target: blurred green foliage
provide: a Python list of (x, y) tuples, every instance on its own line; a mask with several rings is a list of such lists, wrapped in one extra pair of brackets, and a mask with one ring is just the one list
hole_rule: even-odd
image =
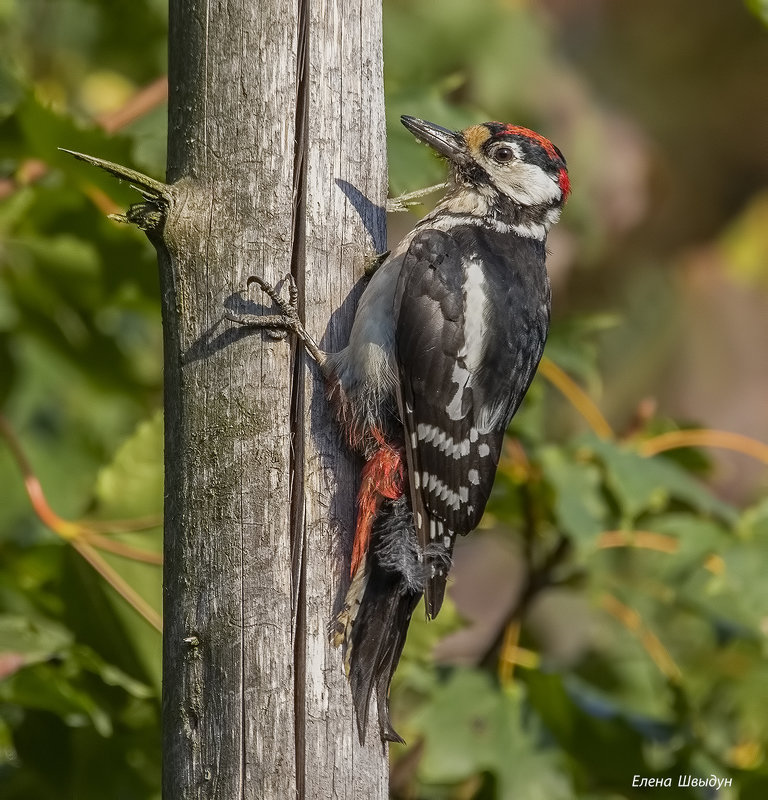
[[(691, 286), (678, 279), (693, 253), (706, 252), (722, 279), (765, 290), (768, 166), (760, 148), (766, 67), (765, 3), (731, 4), (687, 1), (671, 22), (662, 0), (646, 3), (385, 0), (384, 15), (391, 188), (396, 193), (440, 181), (443, 169), (397, 123), (402, 112), (458, 127), (489, 118), (513, 120), (548, 133), (568, 155), (575, 193), (550, 245), (556, 316), (547, 353), (607, 409), (612, 434), (598, 436), (544, 377), (539, 376), (514, 424), (482, 530), (466, 541), (492, 539), (508, 552), (514, 595), (484, 613), (497, 621), (466, 658), (434, 659), (434, 651), (471, 628), (458, 595), (429, 626), (416, 614), (392, 692), (397, 725), (411, 744), (392, 748), (394, 798), (610, 799), (646, 796), (632, 777), (672, 777), (671, 797), (751, 800), (768, 796), (768, 665), (767, 506), (760, 477), (732, 492), (707, 454), (688, 448), (643, 457), (642, 442), (690, 423), (637, 406), (648, 393), (674, 398), (681, 353), (668, 347), (684, 330), (677, 314)], [(160, 610), (160, 568), (125, 556), (130, 549), (159, 554), (162, 498), (161, 340), (155, 255), (140, 233), (105, 218), (136, 199), (134, 192), (59, 153), (58, 146), (88, 152), (163, 176), (165, 108), (155, 107), (108, 134), (105, 119), (165, 71), (165, 0), (0, 0), (0, 401), (54, 509), (66, 519), (86, 519), (91, 532), (118, 520), (150, 519), (142, 531), (103, 533), (113, 548), (94, 547), (102, 566), (137, 592), (150, 609)], [(64, 540), (42, 525), (30, 508), (16, 461), (0, 446), (0, 796), (10, 799), (159, 798), (159, 634)], [(677, 775), (734, 779), (718, 793), (677, 786)], [(714, 374), (727, 367), (728, 354), (709, 353)]]

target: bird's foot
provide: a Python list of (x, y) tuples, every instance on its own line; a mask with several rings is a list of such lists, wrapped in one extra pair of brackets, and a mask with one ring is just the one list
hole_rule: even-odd
[(312, 337), (306, 330), (299, 316), (298, 309), (298, 291), (293, 276), (288, 276), (289, 297), (286, 301), (277, 289), (259, 276), (251, 276), (247, 282), (248, 287), (255, 283), (268, 295), (278, 309), (278, 314), (263, 316), (252, 314), (240, 314), (227, 309), (224, 314), (225, 318), (242, 326), (263, 329), (273, 338), (282, 339), (289, 333), (294, 333), (303, 343), (307, 351), (322, 368), (325, 364), (327, 359), (326, 354), (321, 351)]
[(384, 263), (390, 254), (389, 250), (382, 253), (371, 252), (371, 254), (366, 259), (364, 267), (364, 278), (369, 281), (373, 276)]

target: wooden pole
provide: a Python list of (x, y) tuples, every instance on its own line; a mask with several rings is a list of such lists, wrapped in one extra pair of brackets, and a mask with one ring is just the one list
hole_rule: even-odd
[[(346, 345), (359, 292), (348, 293), (372, 253), (386, 250), (384, 205), (387, 191), (381, 16), (381, 0), (306, 0), (309, 31), (306, 82), (306, 151), (304, 257), (299, 279), (305, 286), (307, 328), (322, 336), (321, 347), (334, 353)], [(388, 763), (373, 713), (370, 717), (365, 749), (360, 747), (351, 710), (352, 699), (341, 663), (341, 652), (329, 645), (327, 629), (331, 616), (341, 608), (348, 582), (358, 470), (340, 441), (339, 432), (326, 403), (316, 369), (305, 374), (304, 477), (306, 519), (305, 674), (303, 703), (306, 715), (300, 728), (305, 737), (304, 750), (305, 797), (310, 798), (388, 798)]]
[(379, 0), (218, 0), (170, 0), (168, 185), (160, 203), (165, 225), (150, 234), (160, 253), (165, 339), (166, 472), (164, 694), (164, 797), (278, 800), (289, 798), (384, 798), (387, 794), (387, 756), (373, 727), (361, 749), (355, 733), (351, 699), (342, 671), (341, 654), (328, 645), (327, 629), (346, 586), (357, 473), (326, 407), (319, 376), (293, 343), (234, 327), (223, 319), (223, 310), (270, 313), (261, 296), (244, 292), (248, 276), (258, 274), (274, 284), (292, 270), (308, 326), (330, 351), (344, 345), (356, 297), (349, 294), (369, 252), (384, 249), (385, 156)]

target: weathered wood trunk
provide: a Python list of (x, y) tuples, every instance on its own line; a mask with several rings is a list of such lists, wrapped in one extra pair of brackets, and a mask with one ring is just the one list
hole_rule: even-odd
[(387, 794), (387, 756), (372, 726), (365, 749), (358, 742), (340, 653), (329, 646), (327, 628), (346, 586), (357, 466), (345, 451), (324, 400), (318, 373), (293, 343), (235, 327), (221, 316), (224, 308), (257, 313), (265, 299), (245, 290), (247, 278), (255, 272), (274, 284), (293, 270), (309, 328), (329, 351), (343, 347), (357, 299), (353, 287), (368, 253), (384, 248), (385, 153), (379, 0), (217, 0), (171, 0), (168, 182), (172, 185), (160, 249), (163, 290), (166, 385), (166, 479), (164, 697), (164, 797), (281, 800), (288, 798), (384, 798)]

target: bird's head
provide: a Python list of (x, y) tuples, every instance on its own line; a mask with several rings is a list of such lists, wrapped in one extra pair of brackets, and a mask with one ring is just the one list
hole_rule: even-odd
[(403, 116), (401, 122), (416, 138), (427, 144), (448, 161), (453, 170), (453, 187), (447, 198), (460, 207), (476, 208), (478, 214), (489, 213), (502, 220), (508, 219), (515, 227), (528, 225), (532, 229), (543, 224), (545, 231), (557, 219), (570, 191), (570, 183), (565, 159), (559, 149), (543, 136), (524, 127), (492, 121), (472, 126), (461, 131), (453, 131), (415, 117)]

